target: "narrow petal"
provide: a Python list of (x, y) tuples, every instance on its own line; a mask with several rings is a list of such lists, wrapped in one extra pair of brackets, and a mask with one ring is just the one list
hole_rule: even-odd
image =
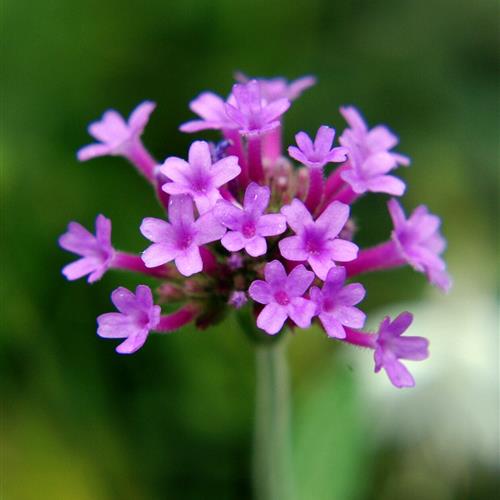
[(399, 339), (392, 344), (392, 351), (397, 358), (418, 361), (426, 359), (429, 355), (428, 348), (429, 342), (426, 338), (414, 336), (406, 336)]
[(168, 212), (170, 222), (175, 225), (184, 225), (188, 226), (192, 224), (194, 220), (194, 216), (193, 203), (191, 197), (188, 195), (178, 195), (176, 196), (171, 196), (169, 201), (169, 205)]
[(298, 199), (294, 199), (291, 204), (286, 206), (282, 207), (281, 212), (286, 218), (288, 225), (296, 232), (300, 232), (306, 224), (311, 224), (313, 220), (310, 213), (302, 202)]
[(149, 310), (154, 306), (153, 298), (151, 290), (148, 286), (144, 285), (137, 285), (135, 293), (137, 302), (139, 307), (144, 310)]
[(330, 254), (333, 261), (348, 262), (356, 259), (358, 252), (358, 247), (352, 242), (340, 239), (335, 239), (329, 243)]
[(116, 352), (120, 354), (133, 354), (142, 347), (147, 339), (149, 331), (147, 329), (143, 329), (138, 331), (133, 335), (131, 335), (123, 342), (116, 348)]
[(180, 183), (184, 185), (189, 182), (189, 178), (191, 171), (191, 165), (184, 160), (180, 158), (174, 157), (168, 157), (165, 161), (160, 168), (160, 172), (166, 176), (169, 179), (175, 182)]
[(238, 251), (244, 248), (247, 242), (247, 241), (240, 232), (234, 231), (229, 231), (223, 236), (221, 240), (221, 244), (228, 250), (234, 252)]
[(245, 243), (245, 250), (250, 256), (255, 257), (261, 256), (265, 254), (267, 250), (267, 246), (266, 241), (263, 237), (256, 236)]
[(300, 149), (294, 146), (290, 146), (288, 149), (288, 153), (290, 157), (296, 160), (305, 165), (308, 163), (308, 159)]
[(308, 260), (309, 254), (304, 248), (302, 240), (299, 236), (293, 236), (282, 239), (279, 243), (279, 248), (282, 256), (286, 259), (294, 261), (303, 261)]
[(222, 224), (233, 231), (240, 230), (244, 219), (244, 211), (231, 203), (225, 200), (219, 200), (215, 206), (213, 213), (216, 219)]
[(114, 143), (125, 140), (130, 136), (129, 128), (120, 114), (114, 110), (109, 110), (103, 114), (101, 121), (94, 122), (89, 125), (88, 130), (91, 135), (98, 140), (105, 143)]
[(360, 132), (367, 132), (367, 126), (363, 118), (360, 113), (355, 107), (351, 106), (340, 107), (340, 112), (351, 128)]
[(238, 157), (234, 156), (229, 156), (224, 158), (213, 164), (210, 170), (210, 176), (211, 174), (214, 186), (219, 187), (225, 184), (231, 180), (237, 177), (241, 172), (241, 168), (238, 164)]
[(283, 289), (287, 281), (287, 275), (284, 266), (277, 260), (273, 260), (265, 266), (264, 271), (265, 280), (268, 282), (272, 289)]
[(119, 313), (105, 313), (97, 317), (98, 326), (97, 333), (101, 338), (126, 338), (137, 333), (137, 328), (130, 318), (123, 314)]
[(333, 128), (326, 126), (321, 126), (318, 130), (315, 138), (314, 145), (315, 152), (321, 154), (322, 156), (326, 156), (330, 150), (335, 136), (335, 131)]
[(142, 254), (141, 257), (143, 261), (148, 268), (156, 267), (171, 261), (178, 255), (178, 249), (174, 246), (173, 242), (163, 242), (161, 243), (155, 243), (147, 248)]
[(297, 144), (299, 147), (301, 152), (302, 152), (306, 155), (310, 155), (313, 151), (313, 143), (309, 136), (309, 135), (304, 132), (300, 132), (295, 135), (295, 139)]
[(191, 167), (196, 167), (202, 170), (209, 170), (212, 165), (211, 155), (209, 146), (206, 141), (195, 141), (190, 146), (188, 155), (189, 163)]
[(288, 306), (288, 313), (290, 317), (299, 327), (304, 328), (308, 328), (311, 324), (312, 318), (316, 311), (316, 306), (313, 302), (302, 297), (295, 297)]
[(221, 239), (226, 232), (226, 228), (218, 222), (212, 211), (205, 213), (198, 218), (194, 224), (196, 230), (196, 234), (195, 238), (197, 245), (203, 245)]
[(86, 275), (91, 273), (96, 270), (99, 264), (95, 258), (89, 257), (85, 257), (67, 265), (62, 269), (62, 273), (67, 279), (72, 281), (80, 278)]
[(339, 322), (334, 314), (327, 313), (323, 313), (319, 315), (319, 319), (321, 322), (328, 336), (334, 338), (339, 338), (341, 339), (346, 337), (345, 331), (341, 323)]
[(261, 114), (262, 120), (266, 123), (270, 123), (277, 119), (286, 112), (289, 108), (291, 103), (288, 99), (284, 98), (275, 101), (269, 104), (263, 108)]
[(157, 105), (153, 102), (149, 101), (145, 101), (136, 107), (130, 116), (128, 122), (129, 128), (132, 130), (138, 135), (142, 134), (145, 127), (149, 120), (149, 117)]
[(60, 246), (65, 250), (81, 255), (92, 253), (97, 249), (96, 237), (80, 224), (75, 222), (69, 223), (67, 232), (62, 235), (61, 236), (58, 241)]
[(111, 249), (111, 233), (112, 227), (111, 220), (107, 218), (103, 215), (99, 214), (96, 219), (95, 227), (96, 229), (96, 239), (99, 245), (104, 249)]
[(140, 228), (140, 232), (149, 240), (155, 243), (173, 241), (175, 233), (170, 223), (160, 219), (147, 217), (143, 219)]
[(414, 378), (408, 370), (402, 363), (397, 360), (392, 360), (394, 361), (387, 362), (384, 366), (386, 372), (391, 382), (394, 386), (399, 388), (410, 387), (414, 387), (415, 383)]
[(331, 260), (330, 255), (326, 252), (318, 254), (309, 256), (308, 260), (307, 260), (314, 272), (321, 280), (325, 280), (330, 269), (335, 266), (334, 262)]
[(345, 225), (349, 217), (350, 209), (348, 205), (338, 201), (335, 201), (328, 206), (318, 218), (316, 222), (316, 226), (321, 228), (325, 233), (327, 238), (331, 239), (337, 236)]
[(395, 196), (400, 196), (404, 194), (406, 187), (405, 183), (398, 178), (390, 175), (383, 175), (381, 176), (375, 177), (366, 181), (366, 185), (368, 189), (373, 192), (381, 192), (389, 194)]
[(399, 336), (408, 329), (411, 324), (413, 320), (413, 315), (409, 312), (403, 312), (396, 317), (387, 327), (387, 331), (393, 336)]
[(80, 149), (77, 153), (77, 159), (83, 162), (97, 157), (110, 155), (112, 151), (112, 148), (105, 144), (90, 144)]
[(257, 183), (253, 182), (248, 185), (245, 193), (244, 200), (244, 206), (245, 210), (254, 214), (259, 215), (263, 214), (267, 207), (269, 203), (270, 197), (270, 191), (269, 187), (265, 186), (259, 186)]
[(202, 271), (203, 265), (200, 253), (198, 247), (192, 244), (187, 250), (182, 253), (178, 254), (175, 260), (175, 264), (177, 268), (181, 274), (187, 277)]
[(275, 303), (269, 303), (262, 310), (257, 318), (257, 326), (265, 331), (271, 335), (277, 334), (283, 326), (288, 316), (286, 309), (282, 306)]
[[(364, 299), (366, 292), (365, 288), (359, 283), (353, 283), (347, 285), (336, 295), (336, 299), (337, 303), (348, 306), (352, 306), (359, 303)], [(337, 269), (342, 269), (340, 268), (334, 268)]]
[(265, 237), (269, 236), (273, 236), (281, 234), (286, 231), (286, 219), (284, 215), (278, 214), (267, 214), (260, 217), (257, 223), (256, 228), (257, 234)]
[(396, 199), (392, 198), (387, 202), (388, 209), (393, 222), (394, 228), (397, 229), (403, 226), (406, 221), (405, 214), (401, 206)]
[(358, 329), (363, 327), (366, 319), (366, 315), (362, 311), (357, 308), (348, 306), (340, 306), (335, 309), (335, 315), (338, 320), (341, 324), (351, 328), (355, 328)]
[(289, 296), (294, 297), (298, 297), (303, 295), (312, 283), (314, 279), (314, 273), (306, 269), (304, 265), (298, 265), (291, 271), (288, 277), (286, 287), (286, 291)]
[(137, 299), (134, 293), (127, 289), (128, 288), (120, 287), (113, 291), (111, 295), (111, 299), (113, 303), (119, 312), (126, 315), (131, 314), (139, 310), (140, 310), (140, 306), (137, 302)]
[(271, 288), (270, 288), (269, 284), (262, 280), (257, 280), (252, 282), (249, 288), (248, 292), (251, 298), (255, 301), (261, 304), (268, 304), (273, 300)]

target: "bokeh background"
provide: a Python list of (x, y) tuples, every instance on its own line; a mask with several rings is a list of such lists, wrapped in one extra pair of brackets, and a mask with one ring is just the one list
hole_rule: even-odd
[[(89, 141), (85, 126), (110, 106), (127, 115), (139, 101), (148, 98), (159, 103), (143, 138), (157, 158), (185, 154), (192, 137), (181, 134), (177, 126), (191, 117), (187, 102), (206, 88), (226, 96), (236, 69), (253, 76), (318, 76), (318, 85), (294, 103), (286, 118), (286, 144), (298, 130), (314, 131), (322, 123), (344, 128), (337, 109), (343, 103), (358, 104), (371, 124), (388, 123), (401, 137), (400, 151), (412, 156), (412, 168), (398, 171), (409, 187), (403, 202), (408, 211), (423, 202), (444, 218), (443, 230), (449, 242), (447, 258), (456, 286), (447, 297), (430, 288), (420, 274), (405, 270), (366, 277), (368, 296), (365, 307), (374, 326), (387, 314), (409, 308), (417, 316), (411, 333), (430, 337), (432, 358), (414, 367), (418, 387), (403, 392), (392, 387), (383, 374), (373, 375), (371, 354), (329, 341), (317, 330), (298, 333), (289, 346), (293, 375), (296, 482), (300, 500), (359, 499), (489, 499), (498, 493), (498, 340), (495, 289), (497, 262), (499, 87), (498, 3), (494, 0), (275, 1), (193, 0), (172, 1), (58, 0), (20, 2), (5, 0), (2, 10), (2, 123), (1, 132), (2, 244), (1, 347), (2, 415), (1, 438), (3, 499), (251, 499), (249, 469), (253, 411), (253, 351), (232, 320), (202, 333), (188, 328), (168, 337), (151, 338), (143, 349), (131, 358), (115, 355), (113, 343), (95, 337), (95, 316), (110, 309), (109, 293), (118, 285), (135, 286), (137, 277), (109, 274), (91, 288), (85, 281), (66, 283), (59, 270), (73, 258), (56, 247), (69, 219), (91, 226), (98, 212), (113, 219), (113, 240), (119, 248), (139, 252), (146, 246), (137, 229), (144, 216), (162, 216), (149, 188), (123, 160), (109, 157), (78, 165), (74, 152)], [(361, 245), (385, 240), (390, 229), (384, 195), (364, 198), (354, 209)]]

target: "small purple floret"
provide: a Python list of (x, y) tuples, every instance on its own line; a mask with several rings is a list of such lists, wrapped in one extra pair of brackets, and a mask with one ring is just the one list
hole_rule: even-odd
[(298, 147), (291, 146), (287, 149), (290, 156), (305, 165), (311, 168), (323, 168), (327, 163), (334, 162), (344, 162), (347, 158), (347, 149), (344, 147), (338, 147), (332, 148), (335, 135), (335, 130), (327, 126), (321, 126), (317, 131), (314, 143), (308, 135), (304, 132), (300, 132), (295, 136)]
[(182, 275), (189, 276), (203, 270), (203, 264), (200, 252), (200, 246), (220, 239), (227, 230), (214, 218), (212, 212), (205, 213), (195, 221), (194, 216), (193, 203), (189, 195), (179, 195), (170, 197), (168, 213), (170, 222), (154, 218), (145, 218), (142, 222), (140, 230), (145, 237), (154, 243), (142, 253), (142, 258), (147, 268), (155, 267), (174, 260), (177, 268)]
[(142, 285), (137, 286), (135, 294), (127, 289), (122, 287), (117, 288), (111, 295), (111, 300), (119, 312), (102, 314), (97, 318), (98, 326), (97, 333), (100, 337), (109, 338), (126, 339), (115, 350), (121, 354), (131, 354), (135, 352), (143, 346), (148, 336), (150, 331), (154, 330), (159, 324), (161, 310), (160, 306), (154, 304), (151, 290), (148, 286)]
[(242, 135), (259, 135), (270, 131), (280, 126), (280, 118), (288, 109), (290, 105), (290, 101), (284, 97), (271, 102), (266, 101), (262, 96), (260, 86), (256, 79), (244, 84), (237, 84), (233, 86), (234, 103), (226, 102), (225, 107), (227, 116), (238, 125), (239, 131)]
[(329, 337), (342, 338), (346, 338), (346, 333), (343, 326), (358, 329), (364, 326), (366, 315), (359, 309), (354, 306), (363, 300), (366, 292), (363, 286), (358, 283), (354, 283), (343, 286), (347, 275), (344, 267), (336, 267), (329, 270), (325, 283), (321, 289), (315, 286), (310, 289), (310, 297), (317, 307), (316, 312)]
[(300, 200), (294, 199), (291, 204), (282, 208), (281, 212), (286, 218), (288, 224), (297, 235), (288, 237), (280, 241), (279, 246), (282, 256), (290, 261), (307, 261), (313, 270), (320, 279), (325, 280), (330, 269), (335, 266), (335, 262), (346, 262), (354, 260), (357, 256), (358, 248), (355, 244), (337, 237), (349, 218), (349, 206), (343, 203), (335, 201), (328, 206), (315, 222), (310, 213)]
[(398, 139), (384, 126), (380, 125), (369, 130), (358, 110), (353, 107), (345, 107), (340, 110), (351, 128), (346, 128), (338, 141), (348, 149), (349, 167), (341, 173), (341, 178), (348, 183), (356, 194), (361, 194), (368, 191), (387, 193), (396, 196), (401, 196), (405, 190), (405, 183), (398, 178), (387, 174), (399, 165), (409, 165), (409, 159), (402, 155), (389, 151), (398, 143)]
[(306, 328), (310, 326), (312, 318), (315, 313), (316, 307), (314, 303), (302, 297), (314, 279), (314, 274), (302, 265), (295, 267), (288, 276), (283, 265), (279, 261), (275, 260), (266, 265), (264, 270), (265, 280), (256, 280), (250, 285), (249, 294), (253, 300), (265, 306), (257, 318), (257, 326), (271, 335), (278, 333), (288, 317), (301, 328)]
[(115, 252), (111, 244), (111, 221), (102, 215), (98, 215), (95, 222), (96, 235), (95, 236), (78, 223), (74, 222), (69, 223), (67, 232), (59, 238), (59, 245), (66, 250), (81, 256), (82, 258), (64, 267), (62, 272), (68, 280), (75, 280), (89, 274), (88, 282), (92, 283), (100, 279), (110, 266), (115, 255)]
[(399, 360), (402, 359), (418, 361), (426, 359), (429, 355), (428, 350), (428, 340), (422, 337), (412, 336), (401, 337), (408, 328), (412, 322), (413, 318), (412, 314), (408, 312), (402, 312), (392, 323), (387, 316), (381, 323), (375, 338), (375, 350), (374, 354), (375, 364), (375, 373), (384, 368), (393, 385), (399, 388), (406, 387), (413, 387), (415, 383), (414, 379), (408, 370)]
[(149, 117), (157, 104), (149, 101), (144, 101), (132, 112), (127, 123), (119, 113), (114, 110), (110, 110), (105, 112), (101, 120), (91, 123), (88, 128), (89, 134), (93, 136), (99, 143), (87, 145), (78, 151), (77, 156), (80, 161), (86, 161), (99, 156), (114, 155), (128, 156), (139, 140), (149, 119)]
[(241, 291), (233, 291), (230, 296), (229, 299), (228, 304), (232, 306), (236, 309), (239, 309), (245, 305), (248, 301), (248, 299), (246, 293)]
[(414, 269), (427, 275), (430, 282), (446, 292), (451, 288), (452, 281), (446, 270), (446, 264), (440, 256), (446, 247), (446, 241), (439, 232), (440, 218), (430, 213), (426, 206), (422, 205), (416, 208), (407, 220), (401, 205), (393, 198), (387, 203), (394, 226), (392, 238), (401, 254)]
[(162, 185), (162, 190), (171, 195), (189, 194), (193, 199), (200, 213), (204, 213), (211, 209), (221, 197), (218, 187), (222, 186), (239, 175), (241, 171), (237, 156), (229, 156), (213, 163), (209, 145), (204, 141), (195, 141), (189, 148), (189, 161), (174, 157), (169, 157), (159, 169), (170, 181)]
[(214, 209), (214, 215), (218, 221), (230, 230), (223, 236), (221, 243), (228, 251), (235, 252), (244, 248), (248, 254), (254, 257), (265, 255), (267, 248), (265, 237), (273, 236), (283, 233), (286, 229), (286, 218), (280, 214), (264, 214), (270, 199), (270, 189), (266, 186), (261, 186), (252, 182), (247, 188), (245, 193), (243, 209), (239, 208), (233, 204), (225, 200), (218, 201)]

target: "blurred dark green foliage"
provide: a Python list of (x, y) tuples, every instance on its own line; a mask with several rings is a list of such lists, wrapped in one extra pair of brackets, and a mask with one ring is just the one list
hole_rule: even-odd
[[(185, 154), (192, 137), (178, 132), (178, 125), (191, 117), (187, 102), (205, 88), (227, 95), (235, 69), (260, 76), (316, 74), (319, 84), (294, 104), (286, 119), (286, 145), (298, 130), (314, 131), (321, 123), (343, 128), (337, 109), (344, 102), (358, 105), (371, 123), (386, 122), (401, 136), (400, 151), (412, 156), (414, 166), (399, 173), (408, 181), (407, 210), (423, 202), (444, 217), (452, 267), (477, 256), (453, 251), (470, 237), (478, 238), (480, 248), (492, 247), (496, 198), (498, 111), (498, 7), (497, 1), (339, 1), (317, 0), (236, 2), (232, 0), (133, 1), (57, 0), (22, 2), (5, 0), (2, 10), (2, 128), (0, 137), (2, 205), (2, 305), (1, 370), (3, 405), (2, 446), (5, 499), (149, 499), (250, 498), (249, 467), (253, 404), (253, 349), (231, 320), (219, 328), (198, 332), (188, 329), (165, 338), (152, 337), (142, 351), (131, 357), (116, 356), (112, 344), (95, 336), (95, 316), (110, 309), (109, 293), (119, 284), (134, 286), (137, 277), (110, 274), (96, 285), (64, 282), (59, 269), (72, 258), (57, 247), (57, 238), (70, 219), (92, 226), (96, 213), (104, 213), (113, 220), (113, 241), (117, 247), (138, 252), (146, 246), (137, 229), (143, 216), (162, 216), (149, 187), (118, 157), (77, 164), (74, 151), (90, 141), (85, 126), (112, 106), (127, 115), (145, 97), (159, 103), (145, 134), (145, 142), (158, 158)], [(304, 500), (382, 498), (385, 477), (390, 473), (391, 455), (372, 447), (367, 416), (361, 413), (355, 374), (337, 355), (341, 348), (315, 331), (299, 334), (292, 344), (296, 415), (297, 475)], [(364, 281), (369, 291), (366, 306), (369, 311), (387, 302), (417, 298), (425, 285), (423, 278), (407, 269), (385, 276), (370, 276)], [(361, 244), (372, 244), (386, 237), (390, 227), (383, 196), (364, 199), (355, 209)], [(492, 480), (486, 472), (484, 482), (450, 485), (447, 498), (480, 498), (474, 492), (488, 491)], [(439, 498), (421, 491), (405, 498)]]

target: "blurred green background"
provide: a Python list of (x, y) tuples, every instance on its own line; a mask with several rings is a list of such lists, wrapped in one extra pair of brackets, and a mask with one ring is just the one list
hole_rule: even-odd
[[(3, 499), (251, 499), (249, 470), (253, 411), (253, 348), (231, 322), (202, 333), (187, 329), (167, 337), (154, 337), (133, 357), (116, 356), (113, 344), (95, 336), (95, 316), (111, 310), (109, 294), (118, 285), (135, 286), (137, 277), (110, 273), (90, 288), (85, 281), (66, 283), (59, 270), (73, 258), (57, 247), (57, 239), (71, 219), (92, 227), (96, 213), (104, 213), (113, 220), (113, 241), (118, 248), (139, 252), (146, 246), (137, 229), (144, 216), (162, 216), (149, 188), (121, 158), (107, 158), (78, 165), (75, 150), (91, 141), (85, 127), (111, 106), (126, 115), (146, 97), (159, 103), (143, 138), (157, 158), (185, 154), (192, 137), (180, 133), (177, 125), (191, 118), (187, 102), (206, 88), (226, 96), (236, 69), (254, 76), (318, 76), (318, 84), (294, 104), (286, 118), (286, 145), (298, 130), (314, 131), (322, 123), (344, 128), (337, 107), (348, 102), (361, 107), (370, 123), (388, 123), (401, 137), (400, 151), (412, 156), (412, 167), (399, 173), (410, 186), (403, 202), (408, 211), (423, 202), (442, 216), (449, 247), (447, 258), (456, 286), (446, 298), (426, 285), (424, 277), (409, 270), (366, 277), (368, 296), (365, 306), (373, 326), (386, 314), (409, 308), (417, 314), (412, 332), (430, 337), (432, 358), (414, 367), (418, 386), (409, 392), (392, 388), (383, 374), (373, 375), (371, 354), (329, 341), (318, 331), (299, 332), (291, 343), (294, 398), (294, 434), (296, 477), (300, 500), (401, 499), (493, 499), (498, 487), (498, 350), (495, 295), (498, 168), (499, 3), (494, 0), (422, 2), (418, 0), (352, 1), (304, 0), (287, 2), (218, 0), (146, 1), (55, 0), (20, 2), (5, 0), (2, 10), (2, 125), (1, 129), (2, 263), (1, 346), (2, 416), (1, 439)], [(364, 198), (354, 209), (361, 245), (385, 240), (390, 229), (384, 196)]]

